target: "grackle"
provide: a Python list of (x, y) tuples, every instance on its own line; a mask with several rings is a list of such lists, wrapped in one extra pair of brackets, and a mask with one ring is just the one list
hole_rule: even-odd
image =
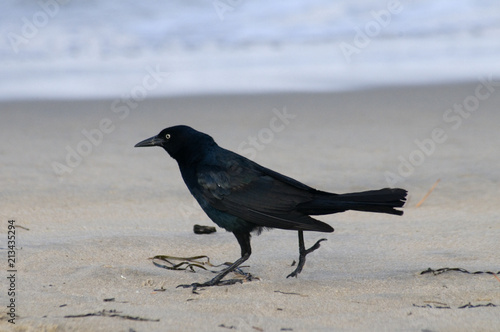
[(325, 215), (351, 210), (402, 215), (403, 211), (395, 209), (403, 206), (406, 200), (407, 191), (403, 189), (393, 189), (389, 188), (344, 194), (336, 194), (317, 190), (291, 178), (264, 167), (242, 156), (218, 146), (211, 136), (183, 125), (163, 129), (158, 135), (137, 143), (135, 147), (158, 146), (164, 148), (169, 155), (177, 161), (183, 179), (189, 190), (209, 217), (219, 226), (234, 234), (241, 248), (241, 257), (231, 265), (207, 282), (180, 286), (193, 288), (232, 284), (238, 280), (221, 280), (229, 273), (234, 270), (251, 256), (250, 236), (252, 231), (260, 232), (263, 228), (275, 228), (298, 231), (299, 249), (299, 261), (295, 270), (286, 277), (295, 277), (302, 271), (307, 255), (320, 247), (320, 242), (327, 239), (319, 239), (310, 249), (305, 248), (303, 231), (334, 232), (330, 225), (310, 217), (310, 215)]

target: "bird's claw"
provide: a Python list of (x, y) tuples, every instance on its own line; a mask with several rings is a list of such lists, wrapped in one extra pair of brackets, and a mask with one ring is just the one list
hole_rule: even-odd
[(299, 251), (299, 261), (296, 269), (291, 273), (287, 276), (287, 278), (292, 277), (297, 277), (299, 273), (301, 273), (302, 270), (306, 260), (306, 255), (316, 250), (320, 247), (320, 242), (328, 240), (324, 238), (323, 238), (319, 240), (316, 243), (308, 249), (304, 250), (301, 248)]
[(208, 282), (203, 283), (183, 284), (177, 286), (176, 288), (192, 288), (192, 293), (197, 294), (199, 294), (196, 289), (207, 287), (217, 286), (232, 285), (237, 283), (241, 283), (244, 281), (241, 279), (231, 279), (227, 280), (223, 280), (216, 283)]
[(304, 252), (304, 256), (316, 250), (320, 247), (320, 242), (328, 240), (325, 238), (323, 238), (319, 240), (312, 246)]
[(197, 294), (199, 294), (196, 290), (201, 287), (215, 286), (213, 285), (215, 284), (210, 284), (210, 282), (206, 282), (206, 283), (199, 284), (201, 283), (183, 284), (179, 285), (175, 288), (192, 288), (192, 293)]
[(192, 292), (196, 294), (199, 294), (195, 291), (199, 288), (209, 287), (216, 286), (223, 286), (232, 285), (238, 283), (242, 283), (245, 281), (252, 281), (256, 279), (260, 279), (258, 277), (254, 277), (249, 273), (242, 273), (242, 275), (246, 277), (243, 279), (236, 279), (220, 280), (218, 281), (213, 279), (208, 281), (204, 283), (182, 284), (177, 286), (176, 288), (192, 288)]

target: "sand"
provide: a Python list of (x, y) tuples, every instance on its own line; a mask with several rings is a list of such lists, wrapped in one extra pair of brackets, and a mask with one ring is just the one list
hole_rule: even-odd
[[(491, 274), (469, 274), (453, 271), (437, 275), (419, 273), (430, 268), (461, 268), (471, 271), (500, 271), (500, 220), (499, 123), (500, 87), (476, 82), (450, 85), (391, 87), (354, 92), (175, 97), (140, 101), (94, 100), (13, 101), (0, 103), (0, 159), (1, 171), (0, 230), (2, 258), (0, 331), (312, 331), (327, 330), (350, 331), (497, 331), (500, 325), (500, 280)], [(240, 249), (233, 235), (221, 229), (210, 235), (194, 235), (193, 224), (213, 225), (196, 204), (183, 184), (175, 161), (159, 148), (133, 149), (134, 144), (174, 124), (186, 124), (212, 135), (219, 145), (245, 155), (262, 164), (319, 189), (342, 193), (394, 186), (406, 188), (410, 193), (403, 217), (355, 212), (319, 217), (336, 228), (334, 234), (306, 233), (306, 245), (325, 237), (320, 249), (309, 256), (304, 271), (297, 279), (285, 278), (293, 269), (290, 263), (298, 258), (297, 233), (272, 229), (252, 238), (253, 253), (244, 269), (261, 279), (231, 286), (206, 288), (195, 294), (176, 285), (206, 281), (214, 275), (208, 271), (174, 271), (156, 268), (148, 258), (157, 255), (189, 256), (208, 255), (215, 264), (238, 259)], [(8, 296), (7, 236), (8, 220), (15, 220), (16, 232), (15, 296)], [(15, 325), (9, 323), (6, 306), (15, 298)], [(439, 184), (420, 207), (415, 206), (439, 178)]]

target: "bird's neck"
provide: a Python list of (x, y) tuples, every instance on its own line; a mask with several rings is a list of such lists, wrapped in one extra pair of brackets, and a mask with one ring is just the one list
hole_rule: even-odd
[(185, 167), (191, 167), (194, 165), (207, 159), (207, 156), (211, 154), (213, 150), (217, 145), (213, 140), (209, 141), (199, 141), (194, 144), (189, 144), (184, 148), (180, 150), (174, 158), (176, 159), (181, 169)]

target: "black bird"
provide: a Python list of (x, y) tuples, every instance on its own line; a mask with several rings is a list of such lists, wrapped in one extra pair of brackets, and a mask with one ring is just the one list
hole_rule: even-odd
[(299, 243), (299, 262), (296, 269), (287, 277), (295, 277), (301, 272), (308, 254), (319, 248), (320, 242), (327, 239), (320, 239), (311, 248), (305, 249), (303, 231), (333, 232), (333, 228), (327, 224), (310, 217), (310, 215), (325, 215), (351, 210), (402, 215), (402, 211), (395, 209), (403, 206), (406, 200), (407, 191), (403, 189), (384, 189), (344, 194), (336, 194), (317, 190), (291, 178), (264, 167), (242, 156), (218, 146), (211, 136), (183, 125), (163, 129), (158, 135), (137, 143), (135, 147), (159, 146), (164, 148), (172, 158), (177, 161), (183, 179), (189, 190), (209, 217), (219, 226), (234, 234), (241, 248), (241, 258), (206, 283), (180, 286), (193, 288), (235, 283), (236, 280), (221, 281), (227, 274), (234, 270), (251, 256), (250, 236), (252, 231), (260, 232), (264, 228), (275, 228), (298, 231)]

